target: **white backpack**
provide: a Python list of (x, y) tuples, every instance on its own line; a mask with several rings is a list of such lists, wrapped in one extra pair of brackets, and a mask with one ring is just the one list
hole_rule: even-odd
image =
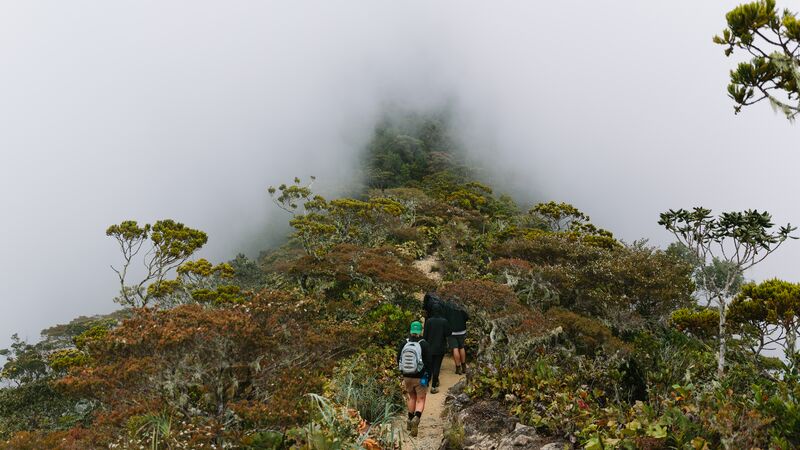
[(415, 375), (422, 371), (424, 367), (424, 363), (422, 357), (422, 349), (420, 343), (421, 341), (414, 342), (414, 341), (407, 340), (406, 344), (403, 347), (400, 354), (399, 369), (403, 375)]

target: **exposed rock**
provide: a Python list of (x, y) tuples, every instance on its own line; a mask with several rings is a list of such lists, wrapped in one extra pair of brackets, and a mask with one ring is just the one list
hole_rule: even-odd
[(475, 434), (504, 435), (512, 431), (518, 421), (516, 418), (509, 416), (504, 407), (498, 401), (480, 401), (465, 408), (459, 412), (457, 416), (459, 420), (463, 425), (467, 436)]
[(563, 450), (566, 448), (571, 448), (571, 446), (567, 443), (559, 441), (560, 442), (557, 442), (549, 443), (539, 448), (539, 450)]
[(466, 379), (462, 379), (457, 383), (450, 389), (449, 393), (456, 395), (463, 394), (464, 390), (466, 386)]
[(499, 450), (538, 450), (544, 441), (536, 434), (535, 428), (518, 424), (513, 431), (502, 437), (497, 448)]
[(552, 438), (545, 438), (537, 435), (535, 428), (521, 424), (518, 419), (508, 414), (506, 409), (500, 402), (483, 400), (470, 404), (470, 398), (464, 394), (452, 395), (448, 400), (456, 420), (462, 424), (464, 429), (464, 450), (563, 450), (564, 444), (560, 442), (548, 443)]

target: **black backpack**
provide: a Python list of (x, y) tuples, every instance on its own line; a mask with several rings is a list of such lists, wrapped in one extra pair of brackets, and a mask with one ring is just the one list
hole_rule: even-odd
[(445, 311), (445, 302), (439, 297), (435, 294), (430, 292), (425, 294), (423, 301), (423, 308), (426, 313), (426, 317), (431, 317), (432, 312), (438, 309), (443, 312)]

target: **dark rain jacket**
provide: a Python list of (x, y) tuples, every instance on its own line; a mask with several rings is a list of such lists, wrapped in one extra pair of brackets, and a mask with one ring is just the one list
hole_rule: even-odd
[(438, 307), (443, 309), (444, 303), (439, 297), (432, 293), (426, 293), (423, 300), (423, 309), (425, 312), (425, 317), (428, 318), (433, 316), (433, 310)]
[(458, 333), (466, 330), (466, 324), (469, 319), (468, 313), (460, 306), (451, 302), (447, 302), (445, 310), (445, 315), (450, 327), (451, 333)]
[(448, 321), (443, 317), (439, 307), (433, 311), (433, 317), (426, 319), (424, 327), (424, 338), (430, 345), (431, 354), (436, 356), (445, 354), (447, 349), (447, 338), (451, 333)]

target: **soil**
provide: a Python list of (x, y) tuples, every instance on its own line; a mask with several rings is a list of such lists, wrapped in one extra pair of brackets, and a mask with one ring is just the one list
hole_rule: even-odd
[(444, 431), (445, 421), (442, 417), (445, 410), (444, 402), (449, 389), (464, 377), (455, 373), (455, 366), (452, 357), (446, 357), (443, 361), (440, 376), (440, 391), (436, 394), (427, 393), (425, 409), (418, 430), (418, 435), (415, 439), (406, 432), (405, 422), (406, 418), (402, 417), (403, 443), (402, 450), (435, 450), (439, 448), (442, 442)]
[(439, 270), (440, 266), (439, 261), (434, 255), (429, 255), (423, 259), (414, 261), (413, 266), (424, 273), (427, 276), (438, 283), (442, 281), (442, 275)]
[[(426, 399), (425, 409), (419, 425), (417, 438), (411, 437), (406, 430), (406, 417), (402, 416), (398, 421), (403, 434), (403, 450), (438, 450), (443, 440), (445, 421), (442, 417), (445, 410), (445, 400), (448, 390), (461, 380), (464, 376), (455, 374), (455, 365), (451, 355), (447, 355), (443, 360), (439, 379), (440, 383), (438, 394), (432, 394), (429, 389)], [(437, 270), (439, 266), (439, 260), (434, 256), (430, 255), (423, 259), (414, 262), (414, 266), (438, 283), (442, 281), (441, 273)], [(422, 301), (423, 294), (419, 293), (418, 298)]]

